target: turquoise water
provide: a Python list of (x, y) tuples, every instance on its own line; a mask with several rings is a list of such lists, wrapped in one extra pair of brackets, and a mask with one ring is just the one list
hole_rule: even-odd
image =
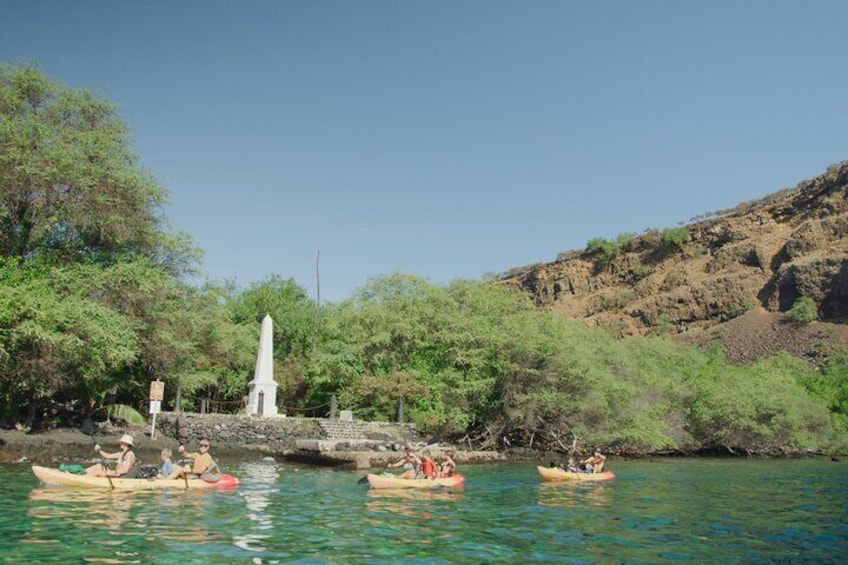
[(243, 478), (239, 489), (222, 492), (94, 492), (41, 486), (26, 465), (0, 465), (0, 560), (5, 563), (332, 564), (446, 563), (843, 563), (848, 561), (848, 463), (825, 460), (672, 460), (611, 463), (619, 477), (608, 483), (542, 484), (531, 462), (463, 467), (468, 484), (460, 491), (372, 491), (357, 483), (361, 473), (279, 464), (272, 461), (229, 462), (226, 470)]

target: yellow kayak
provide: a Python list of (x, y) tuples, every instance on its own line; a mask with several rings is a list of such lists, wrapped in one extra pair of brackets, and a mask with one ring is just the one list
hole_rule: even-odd
[(367, 479), (371, 487), (375, 489), (386, 489), (409, 488), (425, 489), (441, 487), (459, 487), (463, 485), (465, 480), (463, 475), (456, 475), (449, 477), (434, 479), (408, 479), (386, 474), (368, 474)]
[(198, 478), (182, 479), (134, 479), (73, 474), (55, 469), (41, 466), (33, 465), (32, 470), (36, 477), (45, 484), (92, 488), (120, 490), (186, 489), (199, 489), (235, 487), (239, 484), (239, 479), (231, 475), (225, 474), (220, 474), (220, 480), (216, 482), (208, 482)]
[(599, 473), (583, 473), (564, 470), (560, 468), (538, 466), (537, 469), (543, 480), (548, 481), (601, 481), (615, 479), (615, 474), (610, 471), (606, 471)]

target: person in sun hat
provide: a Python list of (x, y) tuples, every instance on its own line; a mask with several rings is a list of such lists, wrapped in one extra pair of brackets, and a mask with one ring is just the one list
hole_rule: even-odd
[(91, 466), (86, 469), (86, 474), (98, 476), (120, 477), (126, 475), (134, 470), (137, 460), (135, 455), (132, 449), (134, 441), (132, 436), (128, 434), (124, 434), (119, 440), (120, 448), (120, 452), (110, 453), (102, 451), (101, 447), (98, 443), (94, 447), (95, 452), (99, 454), (102, 459), (108, 459), (117, 460), (116, 470), (108, 470), (102, 462)]

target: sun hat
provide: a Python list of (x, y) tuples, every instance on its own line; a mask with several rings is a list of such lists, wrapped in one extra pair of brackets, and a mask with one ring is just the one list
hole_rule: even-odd
[(133, 446), (133, 438), (132, 436), (128, 434), (124, 434), (121, 438), (119, 442), (120, 443), (126, 444), (130, 446)]

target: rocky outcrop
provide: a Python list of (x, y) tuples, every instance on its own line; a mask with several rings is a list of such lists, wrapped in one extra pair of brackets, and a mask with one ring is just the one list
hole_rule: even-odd
[(758, 307), (773, 313), (786, 313), (800, 296), (815, 300), (822, 322), (842, 325), (848, 318), (848, 162), (831, 167), (825, 174), (759, 200), (714, 214), (711, 218), (685, 226), (686, 239), (669, 242), (668, 234), (676, 230), (650, 231), (625, 242), (613, 253), (587, 249), (564, 254), (556, 261), (524, 268), (501, 278), (504, 283), (531, 293), (539, 305), (592, 325), (608, 327), (620, 335), (675, 334), (709, 330)]

